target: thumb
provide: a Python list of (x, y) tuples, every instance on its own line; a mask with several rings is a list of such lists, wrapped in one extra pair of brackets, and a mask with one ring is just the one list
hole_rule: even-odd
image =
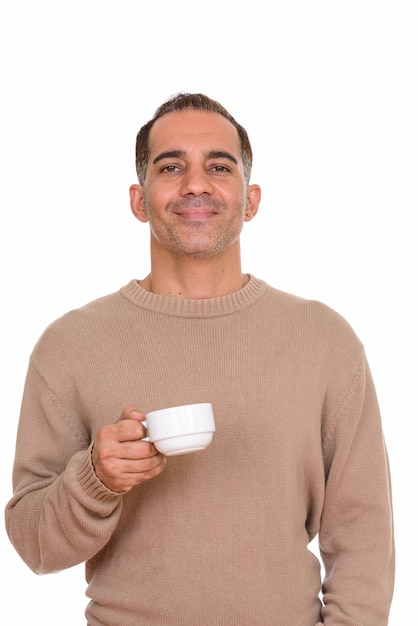
[(127, 419), (132, 419), (134, 420), (141, 421), (145, 420), (145, 415), (134, 405), (128, 405), (123, 408), (123, 409), (120, 416), (118, 421), (124, 420)]

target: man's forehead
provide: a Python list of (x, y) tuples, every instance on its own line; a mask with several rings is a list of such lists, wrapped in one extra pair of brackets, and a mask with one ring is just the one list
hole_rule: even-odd
[(156, 120), (150, 132), (149, 141), (150, 152), (154, 153), (163, 150), (176, 150), (201, 149), (205, 151), (225, 148), (240, 155), (240, 142), (237, 130), (229, 120), (220, 114), (212, 112), (189, 110), (183, 110), (168, 113)]

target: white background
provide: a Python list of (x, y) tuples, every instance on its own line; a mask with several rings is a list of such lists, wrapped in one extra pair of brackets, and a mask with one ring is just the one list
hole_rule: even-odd
[[(12, 1), (0, 4), (1, 112), (0, 120), (1, 284), (1, 371), (3, 409), (0, 448), (2, 506), (11, 497), (11, 471), (20, 401), (29, 352), (47, 324), (69, 309), (117, 289), (133, 277), (142, 278), (148, 271), (148, 230), (129, 213), (128, 186), (135, 181), (134, 146), (136, 132), (161, 102), (177, 91), (201, 91), (222, 102), (250, 133), (255, 159), (252, 181), (260, 184), (263, 191), (260, 213), (243, 232), (243, 267), (279, 288), (326, 302), (347, 318), (365, 344), (377, 387), (392, 468), (397, 546), (397, 581), (390, 626), (414, 622), (416, 613), (416, 561), (416, 445), (414, 437), (417, 418), (417, 249), (416, 243), (418, 140), (417, 112), (418, 26), (416, 2), (397, 1), (232, 1), (214, 2), (186, 1)], [(2, 580), (1, 623), (26, 623), (28, 610), (32, 625), (82, 625), (85, 605), (83, 567), (42, 577), (32, 574), (14, 552), (2, 527), (0, 541)]]

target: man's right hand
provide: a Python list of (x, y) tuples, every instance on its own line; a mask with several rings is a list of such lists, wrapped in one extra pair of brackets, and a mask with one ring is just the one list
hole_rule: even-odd
[(108, 489), (117, 492), (128, 492), (136, 485), (153, 478), (160, 474), (164, 470), (166, 463), (166, 457), (159, 452), (151, 442), (142, 440), (146, 435), (145, 427), (141, 422), (146, 418), (136, 406), (130, 405), (124, 408), (119, 419), (116, 423), (104, 426), (100, 430), (97, 435), (92, 450), (92, 462), (97, 476)]

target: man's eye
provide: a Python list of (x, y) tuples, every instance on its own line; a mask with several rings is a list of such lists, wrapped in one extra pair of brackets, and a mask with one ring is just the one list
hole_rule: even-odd
[(214, 165), (212, 168), (213, 171), (218, 172), (228, 172), (229, 170), (229, 168), (223, 165)]
[(161, 171), (164, 172), (171, 173), (176, 171), (178, 166), (170, 164), (172, 165), (167, 165), (163, 167)]

